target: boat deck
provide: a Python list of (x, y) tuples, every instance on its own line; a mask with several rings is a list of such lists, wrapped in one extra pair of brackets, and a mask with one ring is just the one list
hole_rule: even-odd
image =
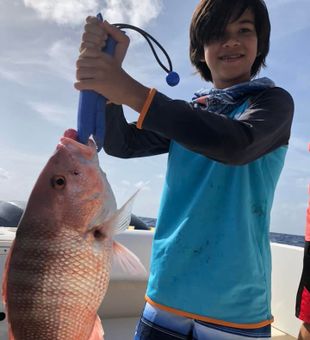
[(296, 338), (286, 334), (277, 329), (273, 327), (272, 328), (272, 339), (279, 340), (291, 340), (296, 339)]

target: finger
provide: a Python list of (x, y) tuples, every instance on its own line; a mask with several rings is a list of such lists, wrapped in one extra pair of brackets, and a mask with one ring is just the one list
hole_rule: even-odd
[(104, 38), (105, 39), (107, 38), (107, 34), (103, 27), (101, 26), (99, 21), (95, 22), (97, 23), (86, 24), (84, 27), (84, 31), (89, 33), (97, 35)]
[(88, 16), (86, 19), (86, 23), (90, 23), (89, 24), (98, 22), (98, 19), (94, 16)]
[(82, 67), (84, 68), (79, 68), (76, 73), (76, 79), (80, 81), (85, 80), (95, 79), (102, 78), (102, 72), (101, 72), (96, 69), (89, 67)]
[(102, 36), (87, 32), (84, 32), (82, 36), (82, 42), (89, 42), (99, 46), (100, 45), (106, 40), (106, 34), (104, 37), (102, 34)]
[(102, 45), (99, 46), (93, 43), (89, 42), (82, 42), (80, 46), (79, 52), (81, 53), (84, 49), (96, 49), (101, 51), (101, 49), (105, 47), (106, 43), (105, 40), (102, 44)]
[(89, 48), (84, 48), (81, 52), (79, 58), (99, 58), (102, 54), (102, 52), (96, 48), (91, 48), (91, 47)]
[(76, 63), (76, 67), (78, 68), (87, 67), (99, 67), (103, 64), (102, 61), (97, 58), (79, 58)]
[(114, 58), (116, 59), (119, 64), (122, 64), (128, 48), (130, 40), (128, 36), (123, 33), (123, 32), (113, 25), (111, 25), (106, 21), (105, 20), (102, 24), (108, 34), (109, 35), (116, 41), (116, 45), (114, 54)]
[(78, 90), (96, 90), (98, 85), (98, 82), (93, 80), (82, 80), (84, 81), (79, 81), (74, 83), (74, 87)]
[(79, 58), (76, 63), (76, 67), (78, 70), (84, 68), (94, 68), (99, 71), (103, 71), (111, 69), (111, 57), (106, 59), (101, 57), (102, 58)]

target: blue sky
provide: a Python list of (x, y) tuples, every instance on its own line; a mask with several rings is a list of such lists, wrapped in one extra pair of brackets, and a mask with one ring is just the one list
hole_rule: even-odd
[[(194, 92), (202, 87), (211, 87), (196, 76), (188, 58), (188, 28), (192, 12), (198, 1), (160, 0), (108, 0), (104, 1), (92, 0), (0, 0), (0, 79), (1, 83), (0, 100), (0, 200), (27, 200), (36, 179), (65, 129), (76, 126), (78, 93), (73, 87), (75, 76), (75, 64), (86, 15), (95, 15), (99, 11), (111, 22), (129, 23), (142, 27), (159, 40), (169, 53), (175, 70), (181, 75), (181, 82), (177, 87), (169, 88), (165, 81), (165, 73), (157, 64), (144, 40), (135, 33), (128, 33), (132, 41), (123, 66), (131, 75), (148, 86), (156, 88), (173, 98), (189, 100)], [(269, 9), (272, 27), (271, 48), (266, 67), (259, 76), (268, 76), (291, 93), (295, 101), (295, 116), (288, 155), (275, 197), (271, 227), (272, 231), (303, 235), (305, 226), (305, 214), (308, 197), (307, 187), (310, 182), (310, 155), (307, 150), (310, 127), (309, 108), (310, 56), (310, 0), (267, 0), (267, 5)], [(99, 155), (101, 167), (106, 172), (120, 206), (138, 187), (144, 186), (135, 203), (134, 213), (141, 216), (156, 217), (166, 166), (166, 155), (140, 159), (122, 160), (107, 156), (102, 150)], [(127, 120), (135, 120), (137, 116), (133, 111), (126, 110)]]

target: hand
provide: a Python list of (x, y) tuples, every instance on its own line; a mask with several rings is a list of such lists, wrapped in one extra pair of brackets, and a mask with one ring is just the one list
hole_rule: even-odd
[(86, 23), (84, 27), (84, 32), (82, 36), (82, 40), (79, 51), (82, 52), (84, 49), (89, 48), (95, 48), (99, 50), (105, 46), (108, 35), (106, 31), (103, 27), (103, 23), (99, 21), (96, 17), (92, 17), (90, 16), (86, 18)]
[(81, 54), (85, 49), (95, 49), (99, 51), (105, 47), (108, 36), (109, 35), (114, 38), (117, 43), (114, 55), (121, 65), (129, 45), (130, 40), (128, 36), (126, 35), (113, 25), (110, 25), (107, 21), (101, 22), (95, 17), (88, 16), (86, 20), (86, 23), (84, 27), (84, 32), (82, 38), (82, 42), (80, 46), (80, 50)]
[[(149, 89), (139, 83), (131, 77), (123, 70), (121, 66), (129, 44), (129, 38), (117, 28), (107, 22), (100, 23), (95, 17), (88, 17), (80, 49), (80, 55), (77, 61), (77, 70), (76, 75), (78, 82), (75, 83), (75, 88), (79, 90), (93, 90), (101, 94), (107, 98), (112, 102), (118, 104), (125, 104), (137, 111), (141, 111), (143, 104), (147, 97)], [(105, 45), (108, 34), (116, 41), (115, 52), (113, 56), (104, 53), (100, 50)]]
[[(95, 17), (88, 17), (84, 32), (80, 49), (80, 55), (77, 62), (77, 72), (76, 76), (78, 81), (75, 85), (76, 88), (80, 90), (85, 89), (92, 89), (108, 98), (115, 103), (121, 103), (118, 93), (119, 89), (117, 85), (124, 83), (129, 76), (122, 70), (121, 65), (127, 50), (129, 43), (129, 38), (122, 32), (114, 26), (109, 24), (105, 21), (104, 23), (99, 22)], [(105, 46), (108, 35), (110, 35), (116, 42), (114, 57), (100, 51)]]
[[(100, 23), (95, 17), (88, 17), (84, 32), (80, 49), (80, 54), (76, 64), (77, 68), (76, 75), (77, 81), (74, 85), (77, 90), (93, 90), (103, 95), (110, 101), (116, 104), (125, 104), (137, 111), (140, 112), (147, 97), (150, 89), (144, 86), (131, 77), (123, 70), (121, 66), (129, 44), (129, 38), (117, 28), (107, 22)], [(104, 53), (100, 50), (105, 45), (108, 34), (116, 41), (115, 52), (113, 56)]]

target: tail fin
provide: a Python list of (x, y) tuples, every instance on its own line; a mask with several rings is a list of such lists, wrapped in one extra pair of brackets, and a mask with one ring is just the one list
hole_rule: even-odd
[(127, 248), (121, 244), (115, 241), (113, 243), (113, 259), (119, 263), (122, 269), (132, 275), (136, 275), (141, 274), (145, 275), (147, 273), (145, 268), (137, 256)]

